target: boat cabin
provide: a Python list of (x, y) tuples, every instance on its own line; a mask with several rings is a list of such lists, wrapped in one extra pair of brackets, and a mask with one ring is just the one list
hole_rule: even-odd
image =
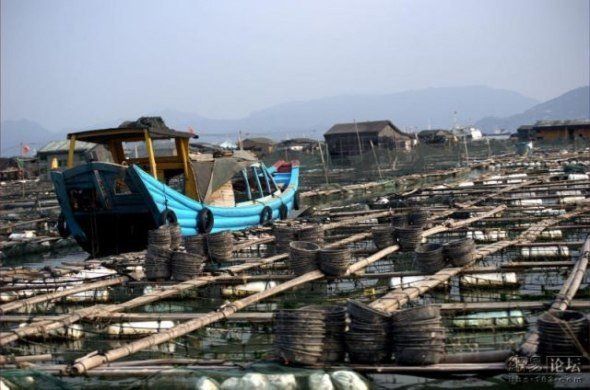
[(182, 175), (183, 188), (181, 192), (194, 199), (198, 199), (197, 187), (189, 160), (189, 140), (196, 135), (186, 132), (181, 132), (170, 129), (165, 126), (160, 118), (141, 118), (135, 122), (125, 122), (117, 128), (86, 131), (68, 134), (69, 143), (68, 168), (73, 168), (76, 147), (76, 143), (80, 141), (104, 145), (110, 151), (114, 164), (127, 165), (135, 164), (162, 182), (168, 183)]
[[(195, 134), (169, 129), (160, 118), (141, 118), (133, 122), (124, 122), (119, 128), (86, 131), (68, 134), (69, 143), (68, 168), (74, 167), (77, 143), (86, 142), (103, 145), (110, 151), (113, 163), (125, 166), (137, 165), (158, 180), (192, 199), (213, 205), (231, 207), (246, 202), (254, 202), (264, 197), (276, 195), (280, 189), (274, 179), (253, 154), (243, 151), (226, 152), (223, 156), (209, 155), (192, 155), (189, 151), (189, 141)], [(125, 183), (121, 181), (117, 186), (124, 187)]]

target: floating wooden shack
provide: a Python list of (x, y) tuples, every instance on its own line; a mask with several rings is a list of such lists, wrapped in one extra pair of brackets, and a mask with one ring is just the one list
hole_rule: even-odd
[[(2, 379), (8, 387), (22, 379), (23, 367), (75, 383), (77, 375), (99, 383), (110, 378), (143, 378), (149, 385), (200, 386), (239, 388), (254, 384), (282, 388), (318, 388), (346, 381), (358, 388), (385, 385), (396, 373), (415, 376), (500, 375), (500, 379), (528, 374), (537, 356), (541, 356), (541, 369), (550, 371), (550, 358), (565, 353), (581, 373), (588, 372), (589, 348), (590, 278), (587, 269), (590, 250), (590, 180), (569, 179), (562, 167), (571, 160), (589, 163), (590, 155), (549, 154), (517, 161), (510, 155), (474, 164), (470, 175), (437, 173), (437, 183), (426, 177), (395, 178), (396, 193), (381, 193), (379, 203), (374, 200), (376, 186), (355, 187), (366, 199), (336, 208), (317, 206), (300, 219), (285, 221), (274, 227), (231, 233), (231, 255), (213, 261), (205, 244), (185, 241), (155, 249), (77, 263), (69, 263), (50, 269), (3, 268), (0, 292), (13, 298), (0, 305)], [(190, 265), (187, 277), (170, 272), (146, 272), (150, 266), (165, 271), (175, 253), (183, 253)], [(107, 300), (88, 303), (67, 301), (69, 296), (100, 296), (107, 290)], [(302, 200), (320, 196), (320, 190), (302, 194)], [(74, 332), (84, 338), (63, 341)], [(560, 332), (559, 326), (569, 326), (572, 332)], [(576, 203), (562, 200), (575, 195)], [(113, 272), (99, 273), (105, 267)]]

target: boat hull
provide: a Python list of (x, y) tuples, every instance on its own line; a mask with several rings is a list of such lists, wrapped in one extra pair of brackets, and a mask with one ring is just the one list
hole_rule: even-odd
[[(183, 236), (228, 230), (240, 230), (258, 225), (271, 219), (283, 218), (297, 206), (298, 164), (290, 164), (289, 172), (273, 167), (267, 170), (270, 175), (277, 178), (276, 183), (282, 189), (267, 197), (240, 203), (233, 207), (212, 206), (195, 201), (156, 179), (136, 165), (129, 167), (110, 163), (92, 162), (60, 172), (52, 172), (51, 176), (62, 212), (60, 219), (60, 233), (65, 236), (71, 234), (82, 248), (95, 257), (141, 250), (147, 247), (147, 231), (169, 222), (178, 222)], [(209, 226), (202, 227), (205, 214), (209, 217)]]
[(281, 175), (277, 183), (284, 186), (280, 194), (275, 194), (249, 202), (244, 202), (232, 207), (224, 207), (208, 205), (194, 200), (160, 182), (137, 166), (133, 166), (130, 171), (137, 182), (141, 182), (144, 188), (145, 196), (150, 198), (152, 207), (157, 209), (164, 224), (164, 216), (172, 212), (181, 229), (183, 236), (189, 236), (203, 233), (199, 228), (199, 220), (206, 209), (214, 217), (210, 231), (211, 233), (228, 230), (240, 230), (258, 225), (263, 221), (263, 209), (270, 208), (271, 219), (281, 219), (281, 207), (285, 210), (287, 214), (297, 206), (297, 195), (299, 166), (293, 163), (287, 178), (285, 173), (270, 169), (269, 172), (273, 177)]
[(94, 162), (72, 168), (62, 172), (52, 172), (51, 176), (62, 212), (58, 227), (63, 236), (72, 235), (83, 249), (94, 256), (100, 256), (142, 250), (147, 246), (147, 231), (157, 227), (158, 223), (148, 205), (147, 200), (140, 191), (140, 187), (129, 174), (129, 168), (115, 164)]

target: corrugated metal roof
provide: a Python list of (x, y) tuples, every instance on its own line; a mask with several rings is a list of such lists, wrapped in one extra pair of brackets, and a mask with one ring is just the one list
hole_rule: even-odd
[[(69, 140), (64, 140), (60, 141), (52, 141), (40, 148), (37, 153), (48, 153), (65, 152), (69, 151)], [(77, 151), (88, 151), (92, 149), (97, 145), (93, 143), (81, 141), (77, 141), (75, 149)]]

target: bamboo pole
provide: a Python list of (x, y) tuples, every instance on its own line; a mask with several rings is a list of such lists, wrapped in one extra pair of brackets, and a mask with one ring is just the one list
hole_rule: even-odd
[(53, 359), (53, 356), (50, 354), (41, 354), (39, 355), (15, 356), (0, 355), (0, 365), (14, 364), (27, 363), (38, 362), (49, 361)]
[[(112, 313), (127, 310), (155, 302), (159, 300), (177, 295), (188, 289), (204, 286), (213, 282), (222, 276), (212, 277), (206, 276), (202, 276), (178, 284), (164, 291), (156, 291), (119, 304), (109, 305), (97, 305), (77, 310), (69, 314), (62, 319), (53, 322), (47, 321), (43, 321), (13, 330), (10, 334), (0, 335), (0, 346), (16, 341), (20, 338), (25, 338), (40, 333), (44, 333), (70, 325), (82, 319), (97, 313)], [(224, 270), (232, 275), (253, 268), (259, 267), (270, 264), (288, 257), (288, 254), (282, 253), (268, 258), (262, 261), (238, 265), (230, 267)]]
[(81, 285), (82, 286), (68, 288), (64, 290), (35, 296), (30, 298), (15, 301), (0, 305), (0, 314), (4, 314), (24, 307), (54, 300), (78, 293), (94, 289), (106, 287), (121, 284), (129, 280), (128, 275), (114, 278)]
[[(119, 304), (107, 305), (97, 305), (77, 310), (69, 314), (63, 319), (53, 322), (44, 322), (33, 324), (17, 329), (13, 330), (10, 334), (0, 337), (0, 347), (16, 340), (40, 333), (44, 333), (67, 326), (98, 312), (112, 313), (126, 310), (155, 302), (159, 300), (177, 295), (188, 289), (204, 286), (214, 281), (217, 277), (202, 276), (178, 284), (169, 289), (162, 291), (156, 291)], [(285, 258), (286, 254), (274, 256), (261, 262), (238, 265), (227, 269), (228, 272), (239, 272)]]
[(380, 217), (385, 217), (390, 216), (394, 213), (389, 210), (380, 212), (366, 215), (352, 218), (340, 221), (322, 225), (322, 230), (330, 230), (335, 228), (352, 224), (365, 221), (370, 219), (374, 219)]
[[(492, 266), (484, 267), (473, 267), (463, 270), (462, 274), (474, 274), (500, 272), (508, 270), (519, 269), (541, 269), (571, 267), (577, 263), (569, 261), (546, 261), (512, 262), (505, 264), (501, 264), (496, 267)], [(228, 275), (221, 275), (213, 282), (216, 284), (241, 284), (254, 281), (287, 280), (291, 279), (293, 275), (281, 274), (267, 274), (265, 275), (238, 275), (234, 276)], [(428, 276), (431, 274), (425, 274), (418, 271), (391, 271), (393, 272), (355, 274), (340, 276), (338, 277), (342, 279), (356, 279), (360, 278), (373, 279), (384, 279), (394, 277), (423, 276)], [(47, 287), (42, 285), (35, 285), (33, 286), (6, 286), (0, 287), (0, 291), (15, 291), (27, 289), (47, 289)], [(143, 281), (130, 281), (125, 284), (129, 286), (143, 286), (154, 285), (154, 281), (141, 280)], [(161, 286), (166, 285), (172, 286), (179, 283), (171, 280), (156, 283)], [(1, 324), (3, 317), (0, 317)], [(330, 246), (324, 246), (325, 249)], [(370, 254), (369, 252), (364, 254)]]
[[(158, 345), (199, 329), (217, 321), (228, 318), (238, 311), (252, 304), (274, 295), (306, 283), (324, 278), (322, 271), (316, 270), (297, 277), (274, 287), (222, 306), (216, 311), (205, 314), (201, 317), (189, 321), (162, 332), (149, 336), (99, 355), (99, 354), (78, 359), (70, 368), (69, 372), (75, 375), (79, 375), (108, 362), (116, 360), (152, 346)], [(377, 252), (373, 255), (350, 266), (347, 270), (347, 274), (355, 272), (398, 250), (398, 246), (394, 245)]]
[(229, 317), (237, 311), (251, 304), (273, 295), (277, 294), (310, 281), (321, 279), (324, 275), (319, 271), (312, 271), (272, 288), (227, 305), (222, 306), (217, 311), (209, 313), (201, 317), (176, 326), (168, 330), (160, 332), (127, 344), (121, 347), (110, 350), (102, 354), (98, 354), (81, 358), (75, 361), (73, 365), (69, 367), (69, 373), (75, 375), (79, 375), (83, 374), (89, 370), (130, 355), (144, 349), (164, 343), (199, 329), (205, 326), (215, 322)]
[(539, 182), (537, 181), (526, 181), (524, 182), (508, 186), (500, 189), (495, 192), (483, 196), (475, 200), (471, 201), (461, 204), (457, 203), (456, 205), (462, 208), (466, 208), (486, 200), (490, 198), (495, 197), (504, 193), (513, 191), (513, 190), (522, 188)]
[[(216, 277), (200, 277), (178, 284), (171, 288), (164, 291), (158, 291), (138, 297), (126, 302), (118, 304), (105, 306), (103, 305), (96, 305), (88, 308), (80, 309), (57, 321), (53, 322), (41, 322), (29, 325), (15, 330), (9, 334), (0, 336), (0, 347), (16, 340), (40, 333), (45, 333), (51, 330), (58, 329), (74, 323), (95, 313), (112, 313), (126, 310), (148, 304), (166, 298), (174, 296), (187, 289), (204, 286), (213, 282), (217, 279), (224, 276), (218, 276)], [(239, 273), (252, 268), (264, 266), (275, 262), (287, 258), (288, 254), (284, 253), (273, 256), (259, 262), (243, 264), (230, 267), (224, 270), (232, 275)], [(367, 237), (369, 234), (350, 237), (355, 240), (347, 239), (346, 243), (356, 240), (360, 240)], [(336, 246), (340, 244), (336, 242), (331, 244)]]
[[(387, 294), (369, 305), (373, 308), (387, 312), (396, 310), (411, 300), (421, 295), (442, 283), (446, 282), (452, 277), (460, 273), (465, 267), (450, 267), (441, 270), (428, 279), (408, 288), (399, 288)], [(585, 207), (553, 218), (542, 221), (526, 230), (515, 240), (500, 241), (483, 247), (477, 250), (474, 261), (476, 261), (512, 245), (516, 243), (522, 243), (534, 241), (541, 233), (545, 228), (562, 220), (571, 218), (587, 211)]]
[(363, 240), (371, 237), (373, 233), (367, 232), (363, 233), (359, 233), (351, 236), (345, 239), (330, 243), (323, 246), (325, 248), (335, 248), (342, 247), (354, 242)]
[[(550, 307), (549, 311), (561, 311), (567, 309), (576, 293), (580, 285), (588, 265), (590, 246), (590, 235), (588, 235), (581, 250), (580, 256), (574, 268), (564, 283), (556, 298)], [(531, 332), (519, 348), (519, 353), (529, 356), (531, 356), (535, 354), (538, 348), (539, 336), (538, 332)]]
[[(546, 302), (542, 301), (500, 301), (498, 302), (479, 302), (443, 303), (441, 306), (441, 311), (448, 314), (455, 313), (488, 311), (505, 310), (525, 310), (534, 311), (546, 309)], [(165, 320), (176, 321), (186, 321), (201, 317), (207, 313), (97, 313), (84, 319), (84, 322), (107, 321), (111, 323), (120, 322), (149, 321), (161, 321)], [(237, 312), (225, 321), (232, 322), (267, 323), (272, 320), (273, 312)], [(65, 318), (65, 315), (51, 315), (37, 316), (33, 318), (28, 315), (6, 315), (2, 317), (1, 322), (8, 323), (20, 323), (33, 320), (44, 321), (56, 321)], [(586, 310), (590, 309), (590, 300), (573, 300), (568, 307), (579, 310)]]
[(264, 237), (256, 239), (245, 241), (247, 242), (240, 242), (236, 243), (233, 247), (233, 251), (238, 251), (249, 248), (256, 245), (271, 243), (275, 241), (275, 237), (273, 236), (271, 237)]
[(579, 288), (586, 271), (590, 254), (590, 235), (587, 235), (585, 242), (580, 251), (580, 256), (574, 268), (565, 282), (552, 305), (551, 305), (550, 310), (565, 310), (568, 306)]
[[(351, 369), (356, 372), (381, 374), (385, 373), (392, 374), (426, 375), (424, 374), (447, 375), (453, 373), (463, 374), (502, 373), (507, 371), (503, 362), (483, 362), (481, 363), (442, 363), (425, 366), (374, 365), (345, 365), (340, 364), (326, 367), (324, 368), (333, 370), (342, 369)], [(93, 377), (124, 378), (135, 377), (174, 376), (194, 374), (195, 370), (205, 369), (226, 371), (231, 368), (243, 369), (243, 365), (221, 365), (217, 366), (203, 365), (190, 365), (179, 367), (170, 363), (169, 365), (131, 366), (99, 367), (85, 373), (84, 376)], [(41, 365), (34, 368), (49, 374), (60, 376), (68, 369), (66, 365)], [(583, 371), (588, 366), (582, 366)]]

